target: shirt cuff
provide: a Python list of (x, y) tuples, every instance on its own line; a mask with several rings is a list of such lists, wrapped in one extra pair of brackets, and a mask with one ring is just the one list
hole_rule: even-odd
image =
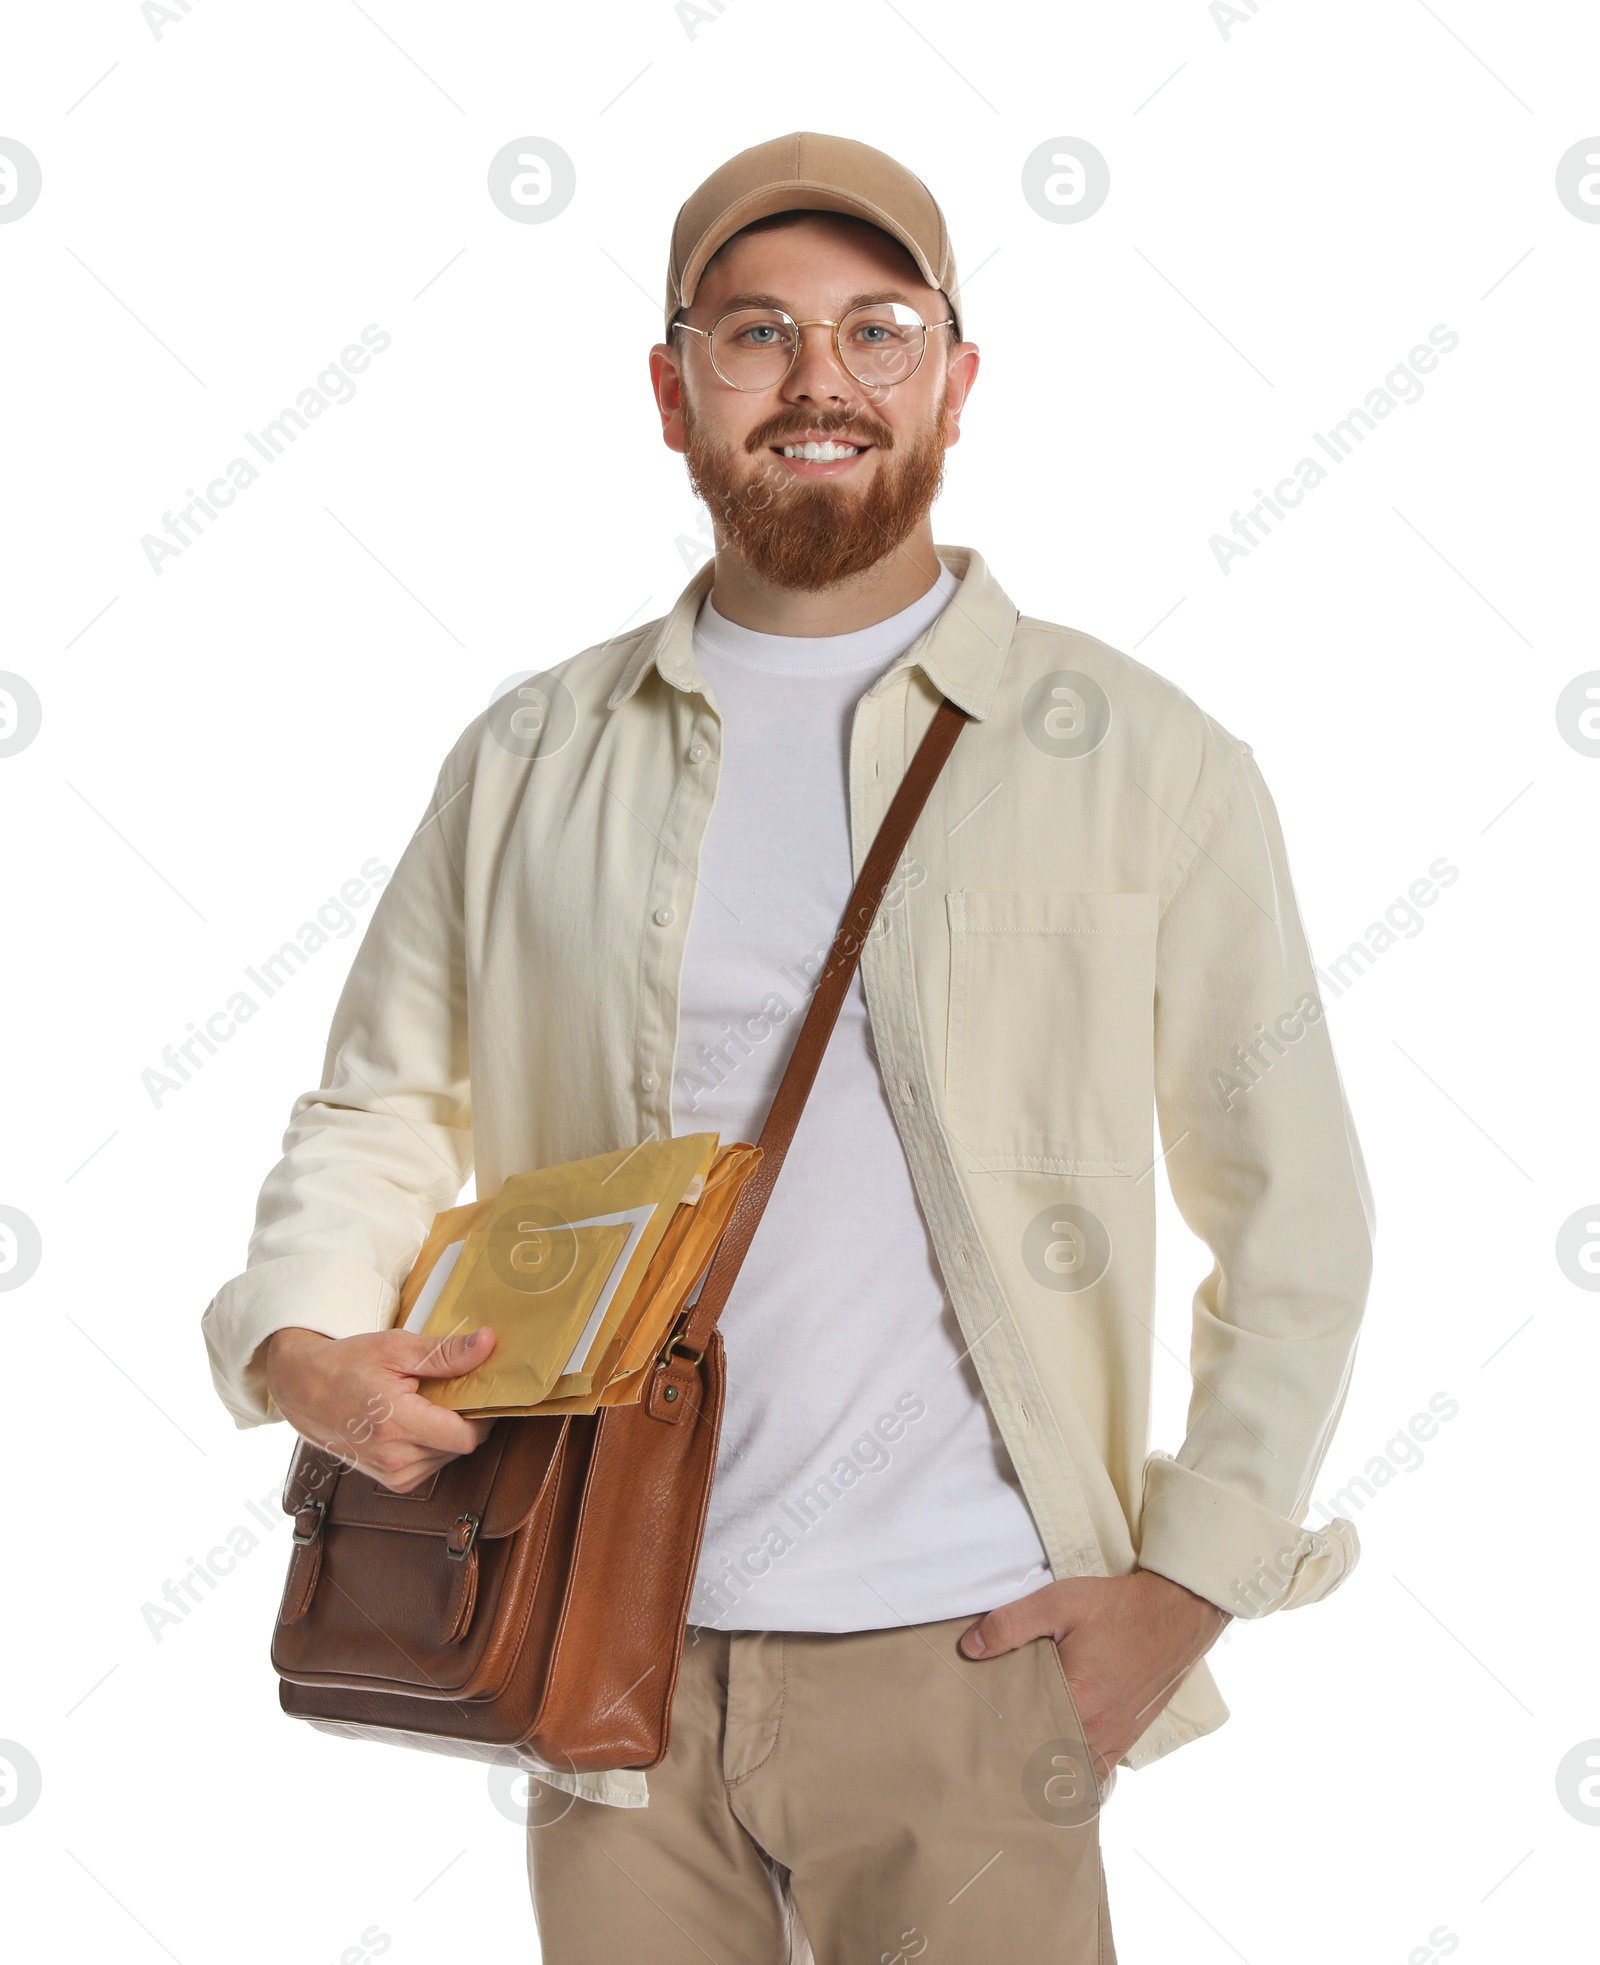
[(252, 1427), (282, 1418), (268, 1392), (261, 1346), (278, 1328), (303, 1327), (336, 1338), (389, 1328), (399, 1293), (382, 1277), (355, 1259), (335, 1254), (280, 1256), (251, 1267), (224, 1285), (204, 1312), (202, 1325), (216, 1391), (240, 1428)]
[(1309, 1529), (1161, 1453), (1152, 1453), (1145, 1462), (1139, 1563), (1202, 1596), (1237, 1618), (1249, 1619), (1313, 1602), (1331, 1593), (1358, 1562), (1361, 1547), (1352, 1521), (1336, 1517), (1319, 1529)]

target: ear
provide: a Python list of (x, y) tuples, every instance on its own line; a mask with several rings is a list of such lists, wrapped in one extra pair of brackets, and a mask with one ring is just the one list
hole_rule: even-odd
[(682, 454), (688, 448), (682, 417), (683, 394), (685, 385), (678, 350), (670, 344), (660, 343), (651, 348), (649, 359), (651, 382), (661, 420), (663, 440), (669, 449)]
[(945, 442), (947, 448), (959, 441), (961, 412), (977, 376), (979, 365), (979, 350), (975, 343), (962, 341), (951, 352), (948, 373), (948, 394), (945, 416)]

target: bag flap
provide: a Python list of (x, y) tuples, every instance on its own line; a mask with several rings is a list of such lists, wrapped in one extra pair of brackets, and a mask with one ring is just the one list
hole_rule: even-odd
[(443, 1536), (456, 1519), (466, 1513), (480, 1518), (479, 1538), (506, 1536), (521, 1527), (533, 1512), (556, 1469), (568, 1422), (565, 1416), (502, 1417), (477, 1449), (445, 1463), (413, 1492), (399, 1494), (302, 1439), (284, 1485), (283, 1511), (294, 1515), (311, 1500), (324, 1500), (332, 1524), (394, 1529)]

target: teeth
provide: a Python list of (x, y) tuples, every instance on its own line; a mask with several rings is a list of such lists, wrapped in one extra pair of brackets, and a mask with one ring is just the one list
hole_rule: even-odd
[(787, 457), (815, 461), (835, 461), (855, 455), (861, 447), (830, 441), (821, 443), (809, 442), (798, 445), (786, 445), (782, 447), (782, 454)]

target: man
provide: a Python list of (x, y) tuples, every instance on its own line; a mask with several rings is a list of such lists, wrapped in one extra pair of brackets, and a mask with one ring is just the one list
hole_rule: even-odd
[[(419, 1380), (481, 1363), (493, 1334), (438, 1347), (386, 1326), (427, 1224), (475, 1170), (481, 1194), (512, 1174), (677, 1130), (755, 1138), (857, 867), (941, 694), (971, 717), (917, 826), (726, 1314), (729, 1401), (666, 1760), (649, 1772), (563, 1778), (530, 1832), (530, 1873), (546, 1959), (817, 1960), (1112, 1960), (1097, 1823), (1116, 1765), (1141, 1766), (1227, 1718), (1202, 1657), (1226, 1623), (1325, 1596), (1357, 1557), (1351, 1524), (1298, 1527), (1345, 1393), (1370, 1271), (1371, 1200), (1317, 998), (1274, 807), (1249, 750), (1153, 673), (1086, 635), (1019, 616), (975, 551), (934, 545), (928, 514), (977, 373), (942, 215), (921, 181), (867, 145), (805, 133), (755, 147), (717, 170), (680, 211), (671, 247), (666, 338), (650, 355), (661, 428), (713, 515), (716, 551), (666, 618), (570, 658), (468, 727), (372, 921), (335, 1018), (324, 1085), (298, 1101), (243, 1273), (218, 1294), (204, 1321), (219, 1390), (242, 1426), (277, 1417), (404, 1490), (486, 1430), (417, 1396)], [(1146, 1453), (1154, 1288), (1153, 1109), (1175, 1199), (1216, 1260), (1196, 1293), (1189, 1430), (1178, 1457)]]

